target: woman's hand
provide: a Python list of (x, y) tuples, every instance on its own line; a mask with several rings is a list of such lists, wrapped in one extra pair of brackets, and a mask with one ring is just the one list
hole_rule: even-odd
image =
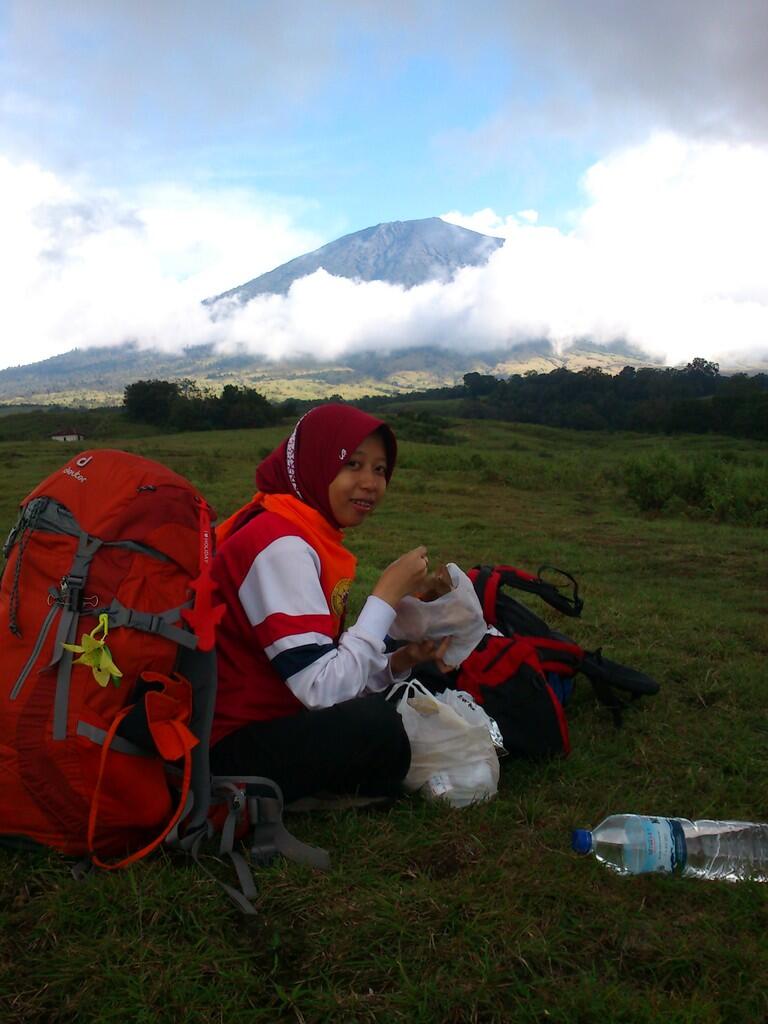
[(393, 607), (405, 596), (419, 591), (426, 577), (428, 570), (427, 548), (422, 545), (408, 552), (389, 565), (383, 572), (373, 589), (372, 594), (380, 598)]
[(453, 670), (442, 660), (450, 643), (450, 636), (439, 641), (428, 639), (409, 643), (395, 651), (390, 658), (390, 667), (393, 674), (398, 675), (413, 668), (415, 665), (425, 661), (434, 660), (440, 671), (446, 673)]

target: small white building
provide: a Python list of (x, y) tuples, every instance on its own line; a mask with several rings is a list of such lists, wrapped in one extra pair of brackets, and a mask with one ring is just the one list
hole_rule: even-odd
[(51, 439), (56, 441), (67, 442), (81, 441), (84, 440), (84, 435), (74, 428), (68, 428), (57, 431), (51, 435)]

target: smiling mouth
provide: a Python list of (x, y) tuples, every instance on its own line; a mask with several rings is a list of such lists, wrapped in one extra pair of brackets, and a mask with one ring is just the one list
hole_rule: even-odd
[(371, 501), (367, 501), (363, 499), (351, 499), (351, 503), (357, 508), (363, 511), (372, 511), (375, 506), (375, 503)]

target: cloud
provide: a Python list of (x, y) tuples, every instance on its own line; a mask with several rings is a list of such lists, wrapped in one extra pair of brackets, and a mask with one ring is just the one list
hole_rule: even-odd
[(586, 202), (569, 233), (537, 223), (529, 211), (500, 217), (488, 208), (466, 216), (454, 211), (443, 216), (447, 221), (507, 239), (484, 268), (464, 268), (451, 284), (429, 284), (408, 290), (381, 283), (367, 284), (332, 278), (322, 271), (295, 284), (287, 297), (259, 298), (234, 313), (224, 345), (239, 344), (274, 355), (301, 350), (332, 358), (351, 350), (440, 343), (466, 351), (494, 349), (544, 337), (560, 350), (585, 340), (608, 346), (620, 340), (673, 364), (698, 356), (728, 360), (738, 355), (768, 356), (768, 280), (765, 275), (768, 205), (764, 201), (764, 183), (768, 178), (768, 147), (688, 141), (666, 133), (594, 164), (584, 178)]
[(698, 354), (712, 358), (741, 350), (768, 354), (768, 279), (765, 274), (768, 219), (763, 182), (768, 179), (768, 148), (687, 141), (666, 133), (594, 164), (583, 179), (587, 202), (570, 233), (519, 222), (516, 218), (494, 218), (487, 210), (466, 218), (454, 213), (445, 218), (506, 237), (507, 241), (480, 280), (499, 306), (498, 314), (514, 326), (515, 332), (538, 329), (559, 347), (587, 337), (606, 344), (617, 337), (674, 363)]
[(519, 1), (495, 7), (505, 27), (507, 38), (519, 48), (531, 45), (557, 76), (577, 75), (598, 109), (623, 118), (640, 116), (643, 122), (694, 136), (760, 140), (768, 140), (768, 62), (764, 59), (768, 44), (768, 5), (762, 0), (741, 0), (733, 5), (717, 0), (647, 0), (643, 4), (596, 0), (575, 4), (570, 0), (549, 0), (541, 5)]
[(519, 159), (520, 137), (597, 138), (611, 146), (664, 129), (697, 137), (760, 141), (768, 140), (768, 4), (763, 0), (648, 0), (638, 4), (611, 0), (546, 0), (490, 0), (477, 4), (435, 4), (427, 0), (325, 0), (286, 0), (277, 4), (232, 0), (213, 9), (206, 0), (166, 0), (158, 4), (95, 0), (8, 0), (3, 21), (4, 59), (0, 64), (0, 110), (5, 124), (0, 141), (5, 148), (66, 167), (85, 161), (118, 177), (127, 159), (194, 165), (194, 156), (223, 157), (234, 147), (281, 167), (280, 144), (289, 125), (306, 127), (320, 106), (331, 107), (351, 75), (364, 88), (375, 80), (385, 87), (413, 58), (477, 77), (500, 62), (509, 73), (505, 86), (489, 78), (494, 100), (474, 128), (456, 127), (451, 116), (435, 133), (476, 142), (472, 158)]
[(722, 0), (649, 0), (640, 4), (608, 0), (545, 0), (509, 0), (454, 8), (459, 22), (445, 24), (439, 38), (446, 48), (457, 38), (466, 47), (485, 45), (489, 62), (500, 53), (510, 81), (493, 92), (493, 100), (471, 122), (446, 119), (434, 131), (431, 144), (439, 161), (467, 179), (506, 168), (509, 184), (525, 203), (548, 207), (570, 183), (563, 175), (564, 168), (583, 167), (600, 154), (643, 143), (650, 135), (666, 132), (694, 140), (768, 145), (768, 2), (751, 0), (729, 5)]
[(725, 360), (728, 353), (747, 352), (768, 357), (768, 280), (766, 276), (768, 147), (687, 140), (664, 133), (592, 164), (583, 181), (585, 200), (568, 233), (539, 222), (530, 210), (503, 216), (491, 210), (446, 213), (443, 219), (507, 239), (484, 267), (462, 269), (450, 284), (430, 283), (408, 290), (381, 282), (358, 283), (319, 272), (296, 282), (287, 296), (262, 296), (212, 321), (199, 302), (318, 245), (322, 241), (296, 231), (289, 211), (279, 212), (236, 192), (212, 199), (188, 190), (149, 190), (130, 208), (107, 194), (85, 194), (38, 167), (0, 162), (0, 215), (12, 228), (0, 238), (0, 266), (7, 289), (5, 334), (16, 342), (6, 360), (28, 361), (78, 346), (118, 344), (127, 340), (170, 349), (203, 342), (277, 358), (306, 353), (326, 359), (369, 348), (388, 350), (415, 344), (440, 344), (465, 351), (497, 349), (534, 339), (547, 339), (560, 350), (586, 339), (606, 346), (620, 340), (674, 364), (698, 355)]
[[(229, 166), (232, 151), (251, 158), (252, 166), (239, 169), (257, 180), (265, 163), (291, 174), (291, 151), (300, 150), (303, 160), (313, 159), (311, 148), (291, 144), (290, 127), (306, 124), (306, 115), (325, 92), (333, 90), (340, 69), (349, 69), (356, 46), (371, 37), (373, 49), (396, 52), (398, 43), (389, 28), (405, 5), (398, 1), (381, 10), (376, 2), (286, 0), (276, 3), (230, 0), (214, 7), (206, 0), (164, 0), (157, 4), (128, 0), (8, 0), (0, 17), (0, 149), (54, 164), (63, 171), (83, 165), (111, 180), (124, 180), (137, 163), (149, 170), (183, 166), (190, 176), (205, 165)], [(368, 63), (367, 74), (374, 73), (374, 60)]]
[(303, 203), (231, 190), (210, 194), (184, 187), (142, 187), (130, 203), (107, 190), (84, 189), (31, 163), (19, 164), (0, 157), (0, 277), (4, 283), (3, 332), (9, 342), (2, 354), (4, 364), (30, 362), (78, 347), (119, 344), (136, 339), (141, 345), (172, 349), (208, 340), (212, 328), (200, 301), (321, 243), (314, 234), (295, 228), (295, 214), (304, 208)]

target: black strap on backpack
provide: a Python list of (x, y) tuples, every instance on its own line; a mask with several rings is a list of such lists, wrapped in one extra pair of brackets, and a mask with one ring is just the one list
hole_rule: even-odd
[[(661, 685), (651, 677), (640, 671), (605, 658), (599, 648), (593, 652), (585, 652), (580, 669), (589, 679), (598, 700), (611, 711), (617, 728), (622, 724), (622, 713), (627, 705), (643, 696), (658, 694)], [(617, 691), (626, 695), (623, 699)]]

